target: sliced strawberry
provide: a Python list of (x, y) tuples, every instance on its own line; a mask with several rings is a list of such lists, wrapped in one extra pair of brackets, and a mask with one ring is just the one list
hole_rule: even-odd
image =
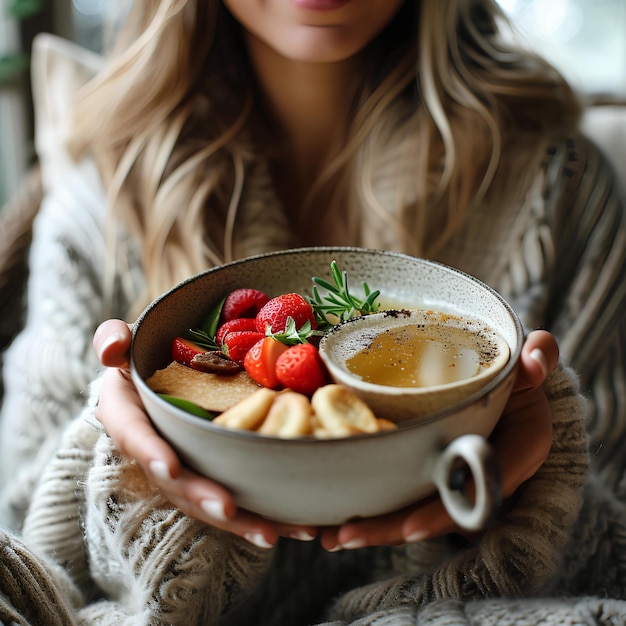
[(326, 371), (317, 348), (311, 344), (306, 343), (294, 345), (290, 347), (277, 358), (275, 372), (280, 383), (294, 391), (310, 396), (316, 390), (327, 382)]
[(206, 349), (191, 341), (182, 337), (177, 337), (172, 341), (171, 350), (171, 355), (173, 360), (183, 365), (190, 366), (192, 359), (198, 354), (202, 354), (206, 352)]
[(237, 363), (243, 365), (246, 354), (251, 347), (260, 340), (264, 338), (264, 335), (255, 331), (234, 331), (226, 334), (223, 339), (222, 349), (227, 356)]
[(312, 328), (316, 328), (316, 323), (312, 307), (301, 295), (294, 293), (289, 293), (278, 296), (271, 299), (261, 308), (256, 317), (256, 323), (257, 331), (265, 334), (266, 326), (270, 326), (272, 332), (276, 333), (284, 331), (289, 317), (293, 317), (297, 329), (300, 329), (307, 320), (310, 321)]
[(288, 346), (271, 337), (264, 337), (252, 346), (248, 351), (244, 359), (244, 367), (252, 379), (256, 382), (271, 389), (276, 389), (280, 387), (280, 383), (276, 375), (275, 367), (278, 357), (288, 349)]
[(260, 309), (269, 301), (269, 297), (263, 292), (255, 289), (247, 288), (233, 290), (225, 299), (221, 314), (221, 319), (222, 323), (239, 318), (255, 318)]
[(241, 317), (241, 318), (232, 319), (222, 324), (218, 329), (216, 335), (216, 341), (219, 346), (222, 346), (222, 342), (225, 335), (230, 332), (239, 331), (256, 331), (256, 323), (254, 318)]

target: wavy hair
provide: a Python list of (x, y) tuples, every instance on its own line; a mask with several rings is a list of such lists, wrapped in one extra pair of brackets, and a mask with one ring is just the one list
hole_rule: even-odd
[[(319, 225), (341, 216), (341, 243), (398, 249), (415, 254), (431, 254), (452, 235), (473, 203), (482, 201), (496, 183), (508, 146), (523, 137), (542, 138), (571, 131), (580, 114), (576, 98), (563, 78), (543, 60), (503, 39), (499, 26), (506, 20), (493, 0), (406, 0), (399, 13), (368, 49), (367, 70), (354, 100), (350, 126), (342, 149), (321, 174), (298, 217), (295, 241), (304, 245), (333, 242), (306, 234), (325, 231)], [(90, 153), (96, 160), (109, 193), (111, 224), (122, 221), (139, 240), (147, 287), (141, 305), (177, 282), (210, 266), (232, 259), (237, 230), (237, 211), (250, 167), (264, 158), (262, 147), (252, 139), (258, 137), (254, 87), (239, 28), (220, 0), (143, 0), (134, 3), (104, 70), (80, 93), (73, 145), (76, 154)], [(324, 189), (332, 199), (322, 212), (318, 200)]]

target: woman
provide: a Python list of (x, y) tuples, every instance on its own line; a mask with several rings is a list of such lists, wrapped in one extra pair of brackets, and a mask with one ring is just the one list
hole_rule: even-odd
[[(5, 459), (26, 469), (6, 490), (18, 527), (27, 506), (20, 563), (39, 570), (48, 592), (38, 594), (40, 617), (64, 606), (66, 623), (312, 623), (327, 616), (339, 624), (414, 619), (421, 605), (442, 598), (474, 598), (578, 590), (581, 567), (559, 570), (579, 512), (588, 463), (582, 402), (573, 373), (560, 364), (549, 334), (531, 334), (525, 348), (519, 391), (507, 408), (494, 442), (503, 466), (507, 500), (497, 524), (477, 538), (448, 534), (435, 541), (423, 541), (454, 529), (437, 500), (383, 518), (326, 530), (278, 525), (238, 510), (225, 489), (182, 468), (172, 451), (151, 428), (123, 371), (109, 370), (100, 381), (98, 415), (108, 434), (95, 423), (95, 392), (82, 418), (70, 422), (89, 374), (85, 333), (110, 316), (131, 320), (148, 301), (183, 278), (224, 260), (295, 245), (348, 244), (399, 250), (433, 258), (472, 273), (500, 290), (514, 305), (529, 328), (548, 327), (587, 382), (606, 388), (605, 366), (620, 352), (609, 345), (587, 362), (594, 342), (620, 330), (623, 298), (617, 286), (624, 263), (622, 209), (594, 149), (575, 135), (579, 106), (565, 82), (543, 62), (504, 43), (495, 24), (503, 17), (490, 1), (336, 0), (170, 0), (134, 5), (119, 42), (104, 69), (83, 89), (73, 119), (72, 150), (79, 160), (67, 180), (46, 200), (36, 236), (55, 241), (75, 271), (50, 277), (51, 262), (33, 273), (33, 297), (44, 291), (53, 312), (80, 301), (79, 329), (59, 350), (62, 360), (80, 373), (74, 386), (66, 380), (52, 392), (54, 411), (33, 411), (32, 360), (26, 360), (31, 378), (25, 391), (24, 348), (45, 337), (46, 350), (66, 332), (67, 319), (34, 311), (7, 358), (7, 398), (3, 410)], [(103, 364), (124, 366), (128, 328), (110, 321), (94, 339)], [(621, 584), (617, 574), (609, 580), (597, 575), (585, 590), (594, 593)], [(599, 460), (610, 489), (619, 473), (608, 458)], [(611, 443), (624, 429), (613, 412)], [(100, 184), (105, 188), (108, 207), (92, 193)], [(301, 581), (287, 597), (285, 581)], [(398, 548), (348, 549), (399, 544)], [(35, 557), (54, 554), (55, 564)], [(603, 435), (602, 419), (591, 430)]]

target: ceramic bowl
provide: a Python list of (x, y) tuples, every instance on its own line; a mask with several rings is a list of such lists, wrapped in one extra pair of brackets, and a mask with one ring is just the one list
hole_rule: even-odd
[[(512, 390), (523, 339), (521, 324), (508, 304), (493, 290), (468, 275), (440, 264), (396, 253), (360, 249), (328, 247), (291, 250), (250, 258), (211, 269), (176, 286), (149, 305), (134, 324), (130, 371), (152, 423), (190, 467), (230, 488), (240, 506), (277, 521), (319, 525), (333, 525), (394, 511), (438, 490), (455, 521), (469, 529), (479, 528), (490, 515), (497, 493), (487, 438), (497, 422)], [(227, 429), (176, 408), (151, 391), (144, 381), (158, 369), (168, 366), (172, 339), (197, 326), (210, 306), (235, 288), (252, 287), (265, 291), (270, 296), (293, 291), (310, 295), (313, 276), (328, 277), (332, 260), (347, 272), (351, 288), (356, 294), (364, 280), (373, 289), (380, 289), (383, 301), (395, 304), (395, 308), (425, 308), (476, 317), (499, 332), (509, 345), (510, 358), (498, 374), (478, 390), (452, 406), (400, 423), (397, 429), (339, 439), (281, 439)], [(477, 486), (476, 501), (472, 503), (451, 486), (451, 475), (461, 458), (472, 473)]]
[[(387, 311), (351, 319), (335, 327), (321, 339), (319, 352), (334, 382), (344, 385), (366, 402), (377, 416), (398, 422), (431, 414), (462, 401), (480, 389), (496, 376), (508, 362), (510, 357), (509, 345), (505, 338), (484, 321), (465, 315), (452, 315), (431, 309)], [(352, 363), (360, 356), (364, 365), (369, 366), (371, 371), (365, 371), (365, 377), (354, 373)], [(394, 384), (381, 384), (376, 375), (396, 376), (397, 380)], [(372, 346), (379, 343), (377, 356), (372, 355)], [(387, 344), (382, 344), (380, 337), (388, 339)], [(399, 346), (402, 341), (406, 347)]]

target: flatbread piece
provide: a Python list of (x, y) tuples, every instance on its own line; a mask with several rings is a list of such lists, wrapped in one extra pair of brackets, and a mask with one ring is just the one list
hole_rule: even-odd
[(166, 368), (156, 371), (150, 378), (146, 380), (146, 384), (156, 393), (167, 394), (188, 400), (209, 411), (219, 413), (226, 410), (259, 389), (259, 385), (252, 380), (245, 370), (232, 375), (226, 375), (202, 372), (173, 361)]

